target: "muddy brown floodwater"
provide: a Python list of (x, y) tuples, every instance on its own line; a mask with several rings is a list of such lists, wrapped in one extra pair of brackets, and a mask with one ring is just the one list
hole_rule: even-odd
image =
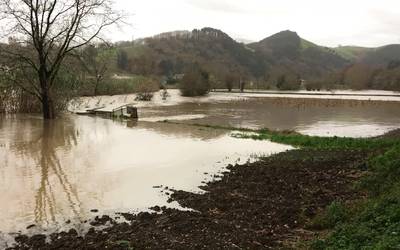
[[(20, 115), (0, 118), (0, 157), (1, 161), (0, 174), (0, 229), (5, 239), (8, 233), (21, 230), (25, 232), (45, 230), (51, 231), (72, 226), (99, 214), (111, 214), (115, 212), (142, 211), (154, 205), (173, 207), (179, 207), (177, 203), (167, 203), (168, 196), (165, 187), (196, 192), (203, 181), (210, 180), (229, 164), (252, 161), (259, 155), (269, 155), (287, 150), (292, 147), (264, 141), (257, 141), (237, 139), (230, 136), (229, 131), (198, 128), (192, 126), (143, 122), (133, 122), (123, 123), (107, 119), (70, 115), (66, 115), (54, 121), (44, 122), (38, 116)], [(36, 226), (26, 231), (28, 225)], [(91, 212), (95, 208), (99, 213)], [(65, 223), (71, 219), (71, 224)]]
[[(140, 120), (124, 122), (96, 117), (65, 115), (54, 121), (44, 122), (39, 116), (31, 115), (0, 116), (0, 234), (0, 248), (12, 243), (13, 233), (20, 231), (29, 235), (37, 232), (65, 230), (72, 226), (80, 232), (87, 230), (85, 223), (80, 223), (99, 215), (126, 212), (145, 211), (154, 205), (181, 208), (176, 202), (168, 203), (169, 188), (186, 191), (201, 192), (198, 187), (218, 175), (228, 164), (243, 163), (256, 160), (258, 156), (273, 154), (291, 149), (291, 147), (269, 142), (233, 138), (228, 131), (188, 125), (201, 124), (253, 128), (290, 129), (308, 134), (350, 136), (375, 136), (400, 126), (400, 101), (379, 101), (342, 99), (265, 97), (260, 95), (230, 95), (214, 93), (207, 97), (190, 99), (178, 97), (172, 91), (171, 98), (165, 101), (158, 100), (148, 103), (138, 103)], [(74, 108), (78, 110), (106, 104), (116, 106), (134, 101), (131, 95), (82, 99)], [(163, 123), (164, 120), (175, 121), (182, 124)]]
[[(233, 99), (229, 101), (224, 100), (209, 102), (185, 102), (178, 105), (147, 107), (140, 109), (140, 114), (143, 119), (156, 120), (170, 120), (182, 123), (224, 126), (230, 127), (259, 129), (266, 128), (277, 130), (295, 130), (304, 134), (325, 136), (368, 137), (381, 135), (389, 131), (400, 127), (400, 97), (395, 101), (382, 101), (340, 99), (302, 98), (261, 97), (259, 94), (249, 95), (244, 94), (240, 96), (246, 99)], [(193, 117), (190, 119), (184, 119), (189, 113)], [(214, 94), (214, 99), (218, 100), (218, 94)]]

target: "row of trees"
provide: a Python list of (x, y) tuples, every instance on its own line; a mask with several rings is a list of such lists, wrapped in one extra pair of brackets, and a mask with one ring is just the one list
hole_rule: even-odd
[(70, 67), (74, 63), (67, 63), (72, 61), (78, 50), (98, 39), (104, 29), (121, 21), (124, 15), (115, 11), (111, 0), (27, 0), (2, 0), (0, 4), (0, 25), (4, 28), (1, 32), (2, 38), (12, 36), (8, 44), (3, 44), (0, 51), (2, 60), (1, 65), (2, 75), (15, 86), (17, 86), (38, 99), (41, 103), (43, 116), (46, 120), (55, 118), (58, 105), (61, 98), (66, 96), (65, 89), (75, 89), (78, 77)]

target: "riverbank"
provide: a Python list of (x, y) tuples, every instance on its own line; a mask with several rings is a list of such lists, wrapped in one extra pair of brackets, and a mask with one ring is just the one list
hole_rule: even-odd
[[(335, 202), (347, 205), (369, 194), (362, 189), (355, 189), (353, 184), (370, 174), (367, 162), (373, 157), (383, 152), (395, 144), (394, 138), (364, 139), (316, 138), (292, 134), (276, 134), (261, 130), (259, 136), (252, 139), (270, 139), (274, 141), (296, 145), (304, 148), (278, 154), (267, 158), (261, 158), (258, 162), (231, 166), (221, 179), (212, 182), (203, 187), (205, 194), (196, 194), (174, 190), (170, 198), (193, 210), (185, 211), (155, 207), (155, 213), (121, 214), (129, 222), (117, 224), (114, 218), (103, 216), (90, 223), (95, 226), (83, 237), (77, 235), (76, 231), (51, 235), (52, 242), (47, 242), (42, 234), (31, 237), (19, 236), (15, 239), (19, 244), (15, 249), (226, 249), (256, 249), (301, 248), (309, 241), (324, 234), (320, 227), (316, 226), (315, 218), (324, 213), (324, 209)], [(102, 230), (96, 230), (96, 226), (106, 223), (110, 226)]]

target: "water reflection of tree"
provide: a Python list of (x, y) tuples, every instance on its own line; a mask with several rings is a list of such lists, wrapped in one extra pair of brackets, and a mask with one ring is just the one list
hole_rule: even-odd
[[(40, 179), (38, 188), (36, 191), (34, 213), (36, 224), (56, 222), (56, 216), (66, 207), (59, 204), (65, 199), (68, 207), (75, 217), (79, 218), (81, 203), (77, 191), (70, 182), (70, 178), (64, 168), (63, 164), (60, 160), (59, 155), (60, 151), (69, 151), (75, 145), (77, 145), (78, 130), (74, 127), (74, 121), (68, 117), (64, 117), (56, 120), (44, 121), (40, 119), (17, 119), (14, 129), (19, 132), (14, 134), (13, 145), (9, 146), (24, 155), (28, 159), (26, 166), (34, 160), (35, 166), (39, 167)], [(60, 193), (60, 189), (65, 196), (65, 198)]]
[[(75, 129), (71, 120), (65, 118), (61, 120), (49, 121), (43, 121), (43, 128), (40, 143), (39, 157), (38, 164), (41, 169), (41, 181), (35, 199), (35, 218), (36, 222), (55, 222), (56, 220), (55, 216), (58, 209), (62, 210), (62, 208), (57, 206), (56, 199), (61, 199), (61, 197), (54, 195), (54, 189), (56, 186), (60, 186), (66, 198), (68, 206), (76, 217), (79, 218), (79, 210), (81, 202), (80, 201), (76, 189), (73, 188), (58, 156), (57, 155), (57, 149), (61, 147), (67, 147), (68, 151), (72, 145), (77, 144), (77, 132)], [(52, 173), (56, 177), (52, 180), (51, 178)]]
[[(41, 177), (40, 186), (37, 191), (35, 199), (36, 203), (35, 210), (35, 216), (36, 222), (51, 221), (55, 222), (55, 216), (57, 208), (56, 197), (52, 188), (58, 184), (64, 192), (69, 205), (69, 207), (76, 217), (79, 217), (80, 200), (76, 191), (72, 186), (57, 155), (56, 151), (58, 147), (71, 147), (71, 145), (76, 144), (76, 136), (74, 128), (71, 123), (66, 124), (64, 120), (58, 120), (54, 121), (44, 121), (41, 141), (40, 146), (40, 158), (39, 165), (41, 169)], [(50, 180), (50, 174), (53, 173), (57, 179), (52, 182)], [(61, 197), (57, 197), (58, 200)]]

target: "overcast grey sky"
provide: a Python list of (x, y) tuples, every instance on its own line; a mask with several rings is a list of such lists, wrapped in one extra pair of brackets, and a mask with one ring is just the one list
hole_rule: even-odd
[(133, 26), (125, 26), (122, 31), (111, 32), (109, 36), (113, 41), (120, 40), (128, 40), (155, 35), (159, 33), (176, 30), (191, 30), (195, 28), (210, 27), (220, 29), (227, 33), (234, 38), (239, 38), (257, 41), (282, 30), (288, 30), (296, 31), (301, 37), (321, 45), (330, 46), (345, 45), (378, 46), (393, 43), (400, 43), (400, 0), (267, 0), (116, 0), (117, 7), (131, 14), (128, 21)]

